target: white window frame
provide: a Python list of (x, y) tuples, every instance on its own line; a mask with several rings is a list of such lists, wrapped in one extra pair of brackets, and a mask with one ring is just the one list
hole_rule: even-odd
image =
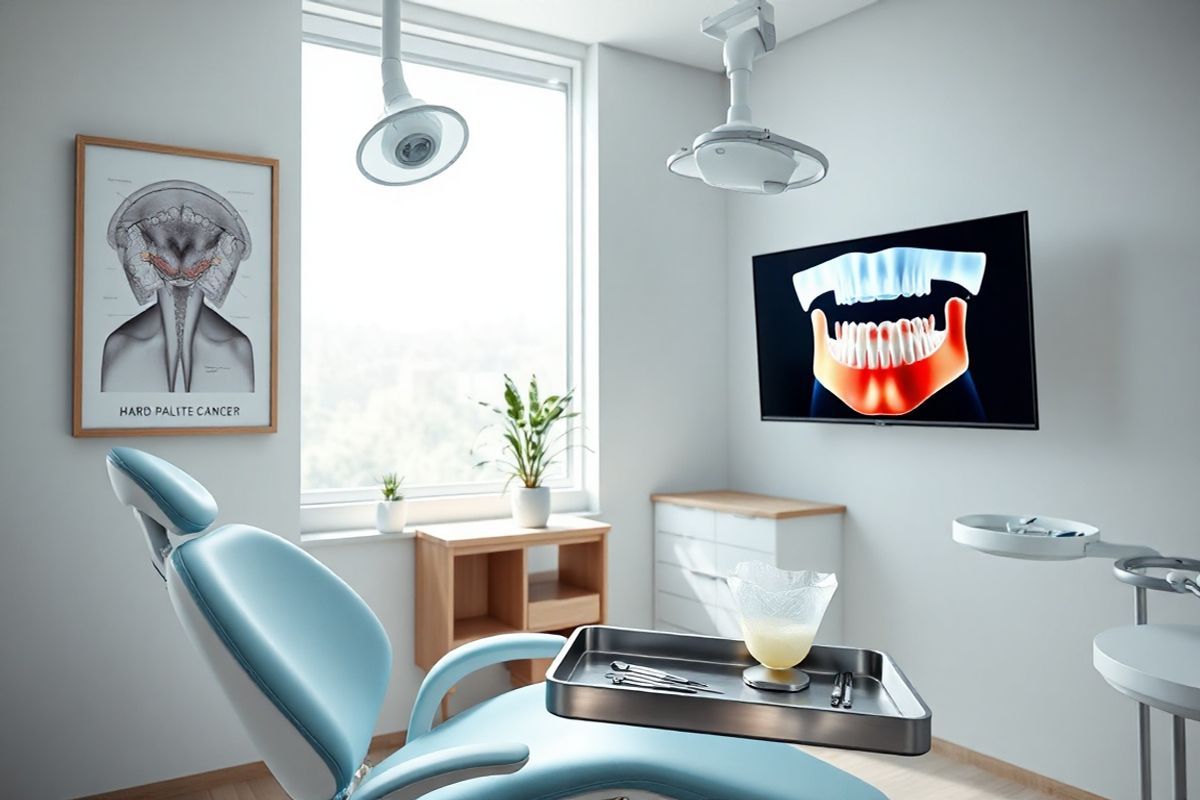
[[(583, 77), (586, 49), (581, 45), (446, 12), (415, 8), (406, 5), (402, 43), (403, 60), (535, 85), (552, 85), (565, 91), (568, 107), (567, 234), (567, 374), (585, 432), (581, 438), (590, 447), (571, 450), (567, 478), (549, 484), (555, 513), (598, 511), (597, 394), (594, 365), (596, 349), (594, 291), (585, 291), (583, 232)], [(506, 516), (509, 512), (502, 482), (414, 487), (408, 491), (409, 525)], [(351, 531), (372, 532), (377, 494), (374, 489), (336, 489), (301, 492), (300, 532), (304, 538), (319, 541), (322, 534)], [(380, 17), (308, 1), (303, 3), (303, 41), (379, 56), (381, 41)], [(364, 122), (376, 109), (364, 109)]]

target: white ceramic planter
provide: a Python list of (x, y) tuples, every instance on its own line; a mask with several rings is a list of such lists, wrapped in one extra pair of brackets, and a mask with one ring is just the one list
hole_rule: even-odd
[(377, 504), (376, 513), (376, 528), (383, 533), (398, 533), (402, 532), (407, 520), (407, 501), (402, 499), (394, 501), (381, 501)]
[(546, 526), (550, 514), (551, 506), (550, 488), (546, 487), (528, 488), (520, 487), (511, 490), (511, 505), (513, 518), (519, 526), (527, 528), (541, 528)]

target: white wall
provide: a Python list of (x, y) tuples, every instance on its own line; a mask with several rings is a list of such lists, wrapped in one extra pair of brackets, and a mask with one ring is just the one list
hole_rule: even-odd
[(725, 199), (720, 192), (670, 176), (665, 167), (666, 156), (720, 118), (724, 82), (714, 74), (604, 46), (593, 48), (590, 62), (599, 81), (591, 112), (599, 133), (594, 192), (598, 192), (598, 240), (600, 308), (600, 488), (604, 519), (614, 524), (610, 540), (610, 617), (615, 624), (651, 626), (653, 557), (651, 491), (722, 488), (727, 480), (726, 313), (723, 256), (725, 245)]
[[(4, 642), (0, 664), (0, 776), (8, 796), (64, 798), (150, 782), (254, 760), (258, 758), (178, 626), (132, 521), (110, 494), (102, 454), (118, 441), (71, 438), (73, 135), (79, 132), (273, 156), (281, 159), (280, 340), (280, 433), (271, 436), (161, 438), (125, 441), (151, 449), (200, 476), (221, 502), (223, 521), (244, 521), (298, 539), (300, 13), (295, 0), (169, 4), (130, 0), (12, 0), (0, 4), (0, 235), (4, 248), (0, 304), (0, 641)], [(596, 251), (600, 253), (600, 481), (604, 518), (613, 523), (611, 618), (622, 623), (650, 622), (650, 492), (721, 485), (726, 477), (724, 205), (717, 195), (671, 180), (663, 168), (664, 155), (708, 122), (722, 89), (715, 75), (603, 48), (592, 55), (594, 153)], [(380, 731), (403, 729), (419, 673), (412, 665), (412, 545), (393, 543), (328, 546), (313, 551), (351, 583), (382, 617), (396, 650), (396, 668)], [(465, 697), (496, 690), (504, 676), (494, 673), (464, 690)], [(659, 114), (665, 96), (673, 98), (670, 116)]]
[(295, 537), (297, 526), (298, 445), (299, 17), (294, 0), (220, 1), (187, 4), (124, 0), (22, 0), (0, 3), (0, 231), (4, 288), (0, 296), (0, 628), (0, 685), (3, 689), (0, 761), (7, 796), (70, 797), (249, 760), (249, 745), (177, 624), (128, 512), (114, 501), (104, 466), (104, 452), (118, 441), (71, 438), (74, 135), (78, 132), (277, 157), (281, 160), (279, 434), (267, 436), (154, 438), (136, 442), (201, 474), (221, 503), (223, 519), (238, 519)]
[[(847, 637), (892, 652), (934, 710), (934, 734), (1111, 798), (1135, 796), (1134, 704), (1107, 687), (1091, 667), (1091, 639), (1099, 630), (1130, 621), (1133, 593), (1115, 581), (1106, 562), (1038, 564), (984, 557), (950, 542), (950, 519), (968, 512), (1028, 510), (1092, 521), (1114, 540), (1145, 542), (1167, 553), (1200, 556), (1192, 508), (1200, 442), (1195, 418), (1200, 381), (1187, 364), (1196, 341), (1194, 304), (1200, 290), (1194, 230), (1200, 201), (1200, 100), (1200, 7), (1193, 2), (909, 0), (879, 4), (784, 44), (758, 67), (753, 100), (760, 122), (825, 150), (833, 166), (825, 183), (778, 198), (735, 197), (729, 205), (730, 473), (736, 487), (846, 503)], [(759, 421), (750, 258), (760, 253), (1021, 209), (1030, 210), (1042, 429), (1038, 432), (772, 423)], [(1159, 621), (1197, 621), (1194, 599), (1154, 596), (1150, 614)], [(1158, 796), (1165, 797), (1168, 736), (1157, 719)], [(1200, 768), (1192, 746), (1193, 782)]]

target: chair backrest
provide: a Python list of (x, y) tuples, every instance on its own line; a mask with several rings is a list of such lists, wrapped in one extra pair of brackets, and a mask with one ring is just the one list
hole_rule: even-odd
[[(125, 448), (109, 457), (109, 470), (117, 497), (171, 535), (152, 545), (172, 603), (187, 634), (202, 653), (266, 764), (294, 800), (328, 800), (347, 796), (363, 763), (381, 708), (391, 668), (391, 648), (381, 624), (359, 596), (329, 569), (287, 540), (244, 524), (226, 525), (202, 534), (213, 518), (191, 532), (202, 520), (193, 517), (190, 525), (180, 526), (162, 504), (176, 504), (185, 487), (202, 487), (179, 469), (177, 476), (161, 467), (167, 461), (140, 459)], [(151, 476), (156, 483), (153, 492), (144, 488)]]

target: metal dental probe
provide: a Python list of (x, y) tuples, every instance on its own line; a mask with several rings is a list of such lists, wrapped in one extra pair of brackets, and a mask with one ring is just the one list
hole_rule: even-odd
[(610, 668), (619, 672), (629, 672), (656, 679), (689, 686), (709, 688), (707, 684), (653, 668), (620, 661), (611, 661)]
[(613, 673), (609, 673), (605, 676), (615, 685), (626, 685), (641, 688), (687, 694), (695, 694), (699, 691), (694, 688), (675, 683), (658, 683), (651, 680), (630, 675), (620, 675)]
[(610, 672), (605, 675), (611, 679), (617, 677), (626, 677), (641, 682), (648, 682), (668, 687), (680, 687), (690, 689), (696, 692), (704, 692), (716, 694), (725, 694), (724, 691), (709, 687), (705, 685), (687, 685), (672, 681), (651, 676), (628, 672), (619, 674)]

